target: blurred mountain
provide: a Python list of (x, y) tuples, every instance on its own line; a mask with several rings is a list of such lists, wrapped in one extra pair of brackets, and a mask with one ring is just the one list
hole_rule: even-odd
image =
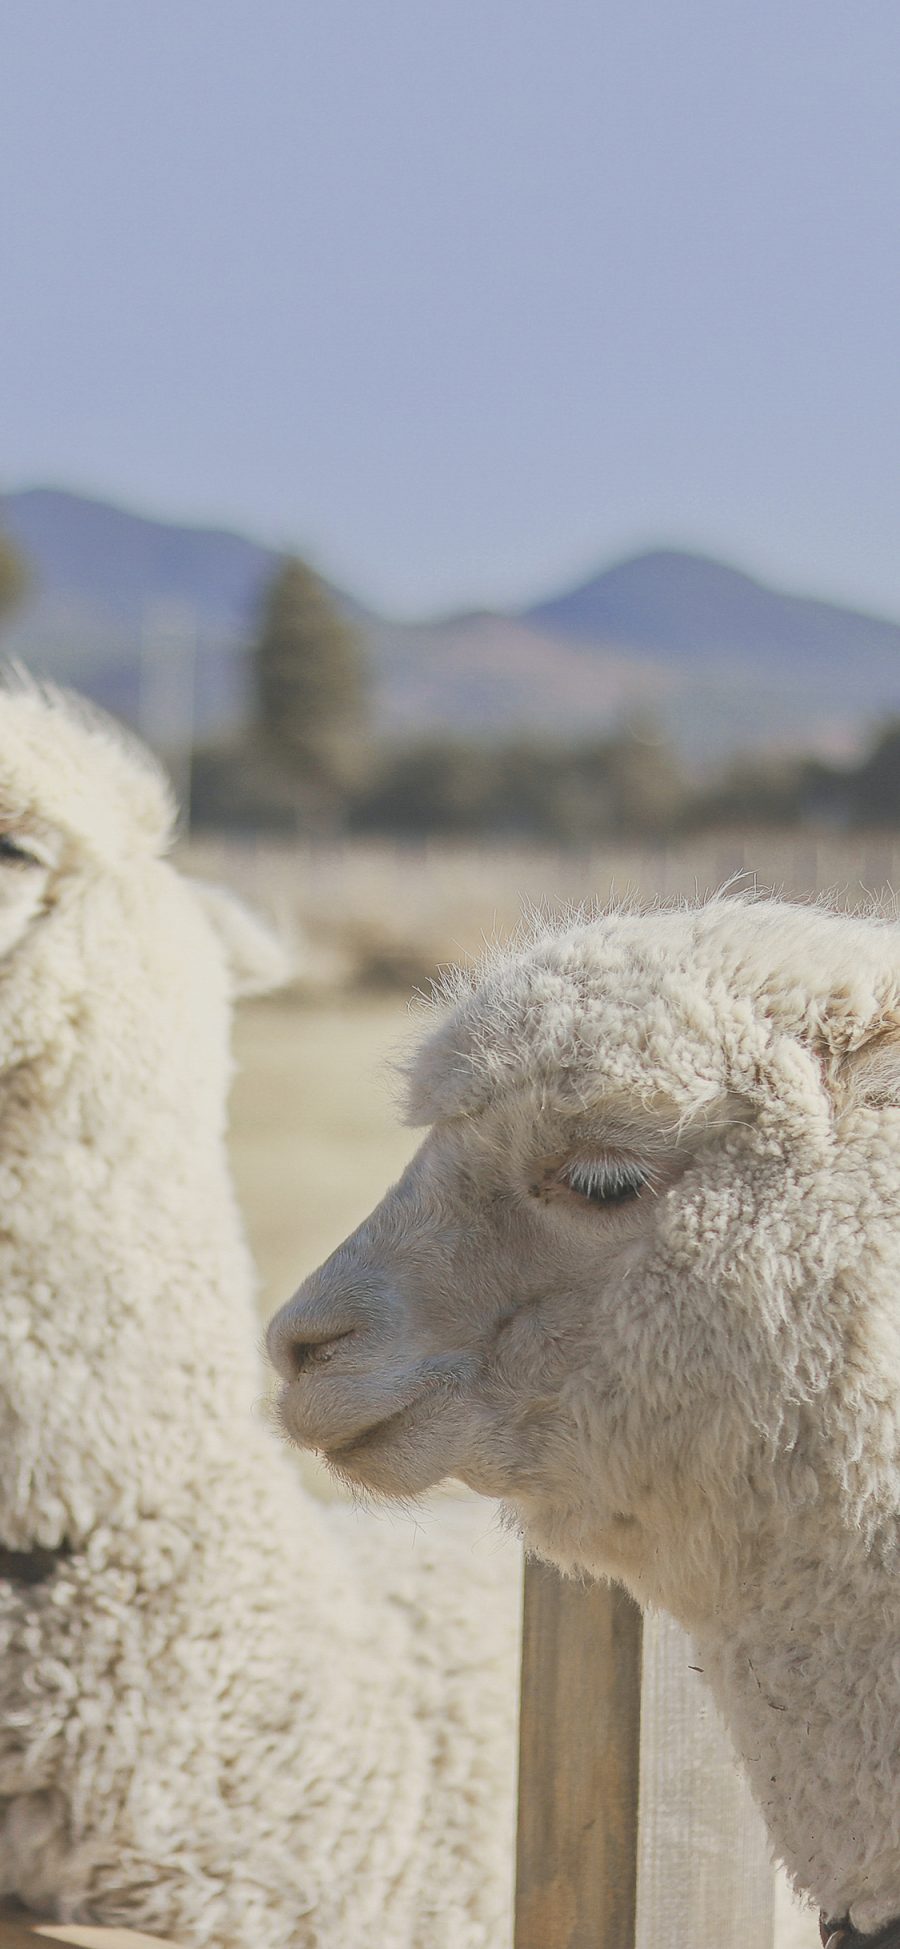
[[(779, 592), (716, 560), (676, 551), (653, 551), (633, 557), (516, 615), (473, 613), (420, 623), (396, 623), (367, 610), (343, 590), (331, 589), (336, 602), (361, 628), (372, 654), (379, 728), (401, 736), (439, 729), (473, 735), (530, 732), (551, 737), (603, 733), (629, 713), (651, 713), (693, 760), (708, 763), (752, 745), (850, 751), (873, 720), (900, 711), (900, 624), (813, 599)], [(240, 727), (250, 709), (250, 642), (262, 588), (278, 562), (278, 551), (238, 534), (152, 520), (76, 494), (40, 487), (0, 499), (0, 524), (19, 546), (33, 573), (32, 594), (4, 631), (3, 649), (39, 673), (76, 684), (128, 718), (139, 718), (142, 659), (145, 682), (160, 644), (173, 654), (192, 637), (196, 648), (197, 728), (203, 737)]]
[(761, 744), (815, 748), (837, 755), (853, 747), (872, 719), (900, 710), (900, 624), (813, 598), (778, 591), (717, 560), (685, 552), (660, 549), (630, 558), (522, 613), (525, 621), (574, 643), (614, 642), (633, 659), (651, 658), (679, 678), (661, 713), (682, 747), (697, 753)]
[(612, 640), (631, 650), (679, 662), (749, 659), (759, 666), (781, 666), (786, 653), (794, 660), (829, 666), (861, 657), (897, 657), (900, 650), (900, 625), (819, 600), (779, 592), (716, 560), (684, 552), (663, 550), (644, 553), (613, 566), (582, 584), (523, 612), (528, 623), (579, 641)]
[(238, 535), (219, 530), (187, 527), (152, 520), (84, 496), (53, 489), (36, 488), (6, 496), (0, 505), (3, 526), (37, 570), (38, 597), (103, 609), (107, 616), (130, 625), (138, 623), (147, 600), (182, 601), (203, 614), (205, 626), (231, 632), (246, 627), (250, 621), (249, 600), (277, 560), (274, 551)]

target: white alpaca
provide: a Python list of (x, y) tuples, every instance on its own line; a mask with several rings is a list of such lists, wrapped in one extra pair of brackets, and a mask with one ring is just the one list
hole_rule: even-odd
[(643, 1602), (666, 1608), (686, 1626), (745, 1765), (779, 1858), (827, 1916), (870, 1933), (900, 1913), (900, 926), (767, 902), (718, 901), (694, 911), (608, 914), (500, 958), (466, 989), (425, 1043), (411, 1076), (411, 1118), (433, 1127), (400, 1184), (273, 1323), (270, 1346), (286, 1380), (281, 1411), (289, 1433), (324, 1450), (344, 1477), (410, 1497), (450, 1472), (506, 1502), (530, 1547), (563, 1567), (619, 1577)]
[(171, 820), (167, 794), (153, 765), (97, 718), (26, 689), (0, 694), (0, 931), (0, 1893), (58, 1918), (118, 1923), (215, 1949), (495, 1949), (508, 1930), (512, 1849), (516, 1564), (478, 1503), (448, 1508), (437, 1547), (423, 1531), (316, 1505), (254, 1409), (259, 1392), (253, 1283), (223, 1151), (229, 1003), (236, 958), (248, 975), (267, 952), (264, 936), (230, 904), (183, 881), (161, 857)]

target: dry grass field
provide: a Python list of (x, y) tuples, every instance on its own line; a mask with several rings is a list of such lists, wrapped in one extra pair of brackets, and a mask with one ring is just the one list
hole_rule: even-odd
[(397, 996), (323, 998), (314, 1004), (276, 999), (245, 1003), (239, 1011), (236, 1034), (236, 1074), (232, 1099), (232, 1155), (240, 1195), (261, 1280), (261, 1307), (267, 1316), (363, 1216), (403, 1166), (415, 1146), (415, 1133), (401, 1128), (394, 1106), (389, 1062), (411, 1028), (407, 1004)]
[(645, 901), (700, 897), (730, 881), (800, 899), (826, 892), (843, 905), (892, 898), (900, 873), (900, 842), (882, 834), (849, 838), (763, 831), (714, 835), (689, 844), (617, 847), (578, 852), (504, 846), (465, 847), (444, 842), (398, 845), (369, 842), (282, 846), (252, 842), (195, 841), (182, 852), (186, 870), (226, 883), (270, 915), (296, 947), (301, 984), (306, 995), (365, 990), (408, 995), (417, 985), (426, 987), (438, 966), (476, 955), (486, 940), (508, 937), (526, 913), (537, 908), (557, 915), (569, 907), (635, 896)]

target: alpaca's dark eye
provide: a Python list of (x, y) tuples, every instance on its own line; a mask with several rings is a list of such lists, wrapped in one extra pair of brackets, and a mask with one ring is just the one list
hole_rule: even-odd
[(5, 862), (17, 865), (33, 866), (42, 864), (36, 854), (8, 835), (0, 835), (0, 863)]
[(589, 1203), (602, 1207), (620, 1206), (636, 1198), (648, 1183), (648, 1175), (640, 1166), (623, 1160), (613, 1159), (592, 1159), (570, 1163), (562, 1174), (563, 1180), (572, 1191)]

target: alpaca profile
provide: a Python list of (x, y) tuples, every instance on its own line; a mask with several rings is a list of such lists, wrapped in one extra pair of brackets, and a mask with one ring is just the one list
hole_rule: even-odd
[(254, 1285), (224, 1151), (230, 996), (273, 977), (276, 956), (264, 932), (231, 901), (183, 879), (163, 856), (172, 820), (168, 791), (149, 757), (86, 707), (24, 686), (0, 692), (0, 1832), (0, 1891), (53, 1918), (126, 1925), (206, 1949), (495, 1949), (510, 1928), (518, 1567), (477, 1504), (448, 1506), (439, 1537), (315, 1502), (261, 1419)]
[(413, 1497), (450, 1472), (505, 1503), (530, 1548), (566, 1569), (619, 1577), (643, 1603), (669, 1610), (691, 1633), (781, 1860), (827, 1916), (869, 1933), (900, 1914), (900, 1114), (900, 926), (771, 901), (724, 899), (694, 910), (614, 913), (547, 934), (458, 984), (411, 1068), (410, 1118), (431, 1130), (399, 1184), (274, 1321), (269, 1346), (284, 1379), (280, 1414), (291, 1437), (322, 1449), (340, 1475), (382, 1493)]

